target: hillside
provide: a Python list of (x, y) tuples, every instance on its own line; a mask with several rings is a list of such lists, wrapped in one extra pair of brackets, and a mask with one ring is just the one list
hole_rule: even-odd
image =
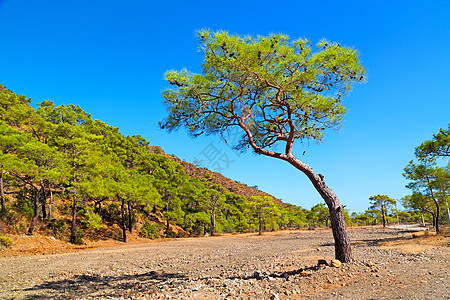
[(181, 164), (186, 172), (189, 176), (199, 178), (199, 179), (204, 178), (214, 184), (218, 184), (224, 187), (227, 191), (243, 196), (247, 199), (252, 196), (270, 196), (276, 204), (284, 204), (281, 200), (265, 192), (259, 190), (255, 188), (228, 178), (219, 173), (204, 168), (200, 168), (175, 156), (170, 155), (164, 152), (162, 148), (158, 146), (150, 146), (151, 150), (155, 153), (164, 155), (168, 157)]
[[(37, 108), (30, 106), (31, 99), (14, 93), (0, 85), (0, 233), (32, 235), (38, 233), (51, 236), (77, 244), (82, 244), (84, 239), (98, 240), (102, 238), (126, 241), (136, 235), (147, 238), (192, 236), (239, 232), (270, 231), (282, 228), (296, 228), (306, 225), (305, 214), (301, 207), (285, 204), (278, 199), (253, 187), (232, 180), (220, 174), (194, 165), (167, 154), (159, 146), (150, 146), (148, 141), (140, 135), (124, 136), (119, 129), (100, 120), (95, 120), (79, 106), (71, 104), (58, 105), (48, 99), (36, 104)], [(262, 199), (248, 199), (252, 196), (270, 196)]]

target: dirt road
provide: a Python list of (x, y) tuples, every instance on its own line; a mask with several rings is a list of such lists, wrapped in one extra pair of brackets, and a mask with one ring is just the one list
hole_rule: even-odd
[(430, 229), (430, 228), (422, 226), (421, 224), (393, 224), (395, 225), (387, 226), (387, 227), (391, 229), (408, 231), (414, 232), (412, 231), (426, 231)]
[(369, 229), (350, 229), (355, 262), (337, 268), (317, 265), (318, 259), (324, 259), (329, 262), (334, 256), (331, 231), (327, 230), (319, 231), (299, 231), (267, 233), (261, 237), (253, 234), (181, 239), (130, 246), (126, 245), (61, 254), (8, 257), (0, 258), (0, 299), (335, 299), (450, 299), (450, 241), (449, 237), (407, 238), (407, 234), (390, 229)]

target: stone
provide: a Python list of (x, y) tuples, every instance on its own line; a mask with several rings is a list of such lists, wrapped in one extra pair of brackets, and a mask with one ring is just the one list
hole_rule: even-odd
[(312, 271), (308, 270), (303, 270), (305, 271), (301, 271), (300, 274), (300, 275), (304, 277), (308, 276), (312, 274)]
[(339, 260), (335, 259), (333, 259), (332, 261), (331, 259), (331, 264), (329, 264), (333, 267), (336, 267), (337, 268), (341, 266), (342, 264)]

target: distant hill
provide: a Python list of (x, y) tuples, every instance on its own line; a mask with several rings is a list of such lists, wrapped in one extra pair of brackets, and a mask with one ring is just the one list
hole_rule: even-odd
[(267, 193), (255, 188), (228, 178), (219, 173), (203, 168), (195, 166), (194, 164), (184, 161), (179, 158), (175, 156), (170, 155), (164, 152), (162, 148), (158, 146), (150, 146), (151, 150), (156, 153), (164, 155), (176, 161), (182, 165), (186, 173), (190, 176), (198, 178), (205, 178), (214, 184), (218, 184), (224, 187), (228, 191), (248, 198), (255, 195), (268, 196), (272, 197), (275, 203), (280, 204), (284, 204), (281, 200)]

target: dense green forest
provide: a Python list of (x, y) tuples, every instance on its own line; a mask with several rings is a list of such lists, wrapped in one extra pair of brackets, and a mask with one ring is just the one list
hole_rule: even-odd
[(117, 128), (98, 120), (94, 120), (81, 108), (72, 104), (56, 106), (52, 101), (43, 101), (37, 104), (37, 110), (28, 104), (31, 100), (0, 87), (0, 125), (1, 211), (2, 227), (11, 232), (32, 234), (38, 230), (78, 244), (90, 235), (110, 237), (126, 241), (127, 233), (136, 230), (142, 237), (155, 238), (162, 236), (181, 236), (264, 230), (276, 230), (280, 228), (297, 228), (308, 224), (307, 211), (294, 205), (277, 203), (269, 196), (255, 195), (247, 198), (230, 192), (220, 185), (212, 183), (210, 179), (188, 176), (180, 163), (166, 155), (155, 153), (147, 140), (138, 135), (123, 136)]
[[(99, 120), (93, 120), (90, 115), (81, 108), (72, 104), (56, 106), (52, 101), (45, 100), (37, 104), (37, 110), (30, 106), (31, 99), (17, 95), (0, 85), (0, 172), (1, 214), (0, 231), (14, 233), (26, 233), (30, 236), (37, 231), (80, 244), (84, 238), (111, 238), (126, 241), (128, 232), (135, 232), (146, 238), (194, 236), (209, 234), (241, 232), (255, 232), (306, 227), (329, 226), (329, 212), (325, 204), (318, 204), (308, 210), (291, 204), (283, 203), (268, 195), (256, 194), (246, 197), (229, 191), (222, 186), (213, 182), (209, 176), (188, 175), (180, 162), (152, 147), (146, 139), (138, 135), (123, 136), (118, 129)], [(371, 207), (363, 213), (345, 214), (347, 225), (387, 224), (398, 222), (417, 222), (423, 220), (435, 223), (444, 222), (445, 214), (438, 214), (438, 210), (445, 211), (448, 197), (448, 168), (431, 167), (433, 161), (425, 151), (415, 150), (418, 157), (428, 157), (428, 178), (420, 180), (413, 171), (418, 168), (412, 161), (405, 171), (405, 177), (411, 179), (410, 187), (414, 194), (401, 199), (405, 211), (398, 210), (396, 201), (385, 195), (371, 196)], [(433, 200), (432, 194), (440, 197), (437, 201)], [(433, 183), (427, 187), (426, 180)]]

